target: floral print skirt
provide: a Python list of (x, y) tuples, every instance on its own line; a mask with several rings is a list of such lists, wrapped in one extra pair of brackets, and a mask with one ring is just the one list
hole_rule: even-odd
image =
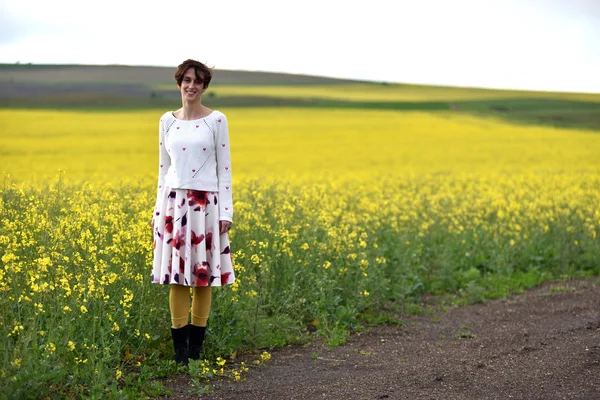
[(221, 286), (235, 281), (229, 238), (227, 233), (219, 235), (219, 213), (217, 193), (186, 189), (171, 189), (165, 186), (156, 208), (154, 218), (154, 233), (152, 282), (159, 284), (177, 284), (187, 286)]

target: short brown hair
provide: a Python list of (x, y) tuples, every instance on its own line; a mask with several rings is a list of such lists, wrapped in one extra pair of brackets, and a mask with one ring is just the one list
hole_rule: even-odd
[(203, 87), (207, 88), (212, 78), (212, 69), (200, 62), (192, 59), (186, 59), (183, 63), (179, 65), (176, 72), (174, 76), (178, 86), (181, 86), (184, 76), (184, 75), (188, 69), (193, 68), (195, 72), (196, 78), (203, 82)]

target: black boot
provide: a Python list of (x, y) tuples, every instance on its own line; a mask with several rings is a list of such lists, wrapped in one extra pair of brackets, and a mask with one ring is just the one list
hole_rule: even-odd
[(190, 324), (188, 324), (190, 331), (189, 336), (189, 358), (193, 360), (199, 360), (202, 349), (205, 336), (206, 327), (201, 327)]
[(188, 325), (181, 328), (171, 328), (171, 332), (173, 340), (175, 354), (173, 359), (176, 363), (184, 365), (188, 365), (189, 354), (188, 353), (188, 343), (189, 329)]

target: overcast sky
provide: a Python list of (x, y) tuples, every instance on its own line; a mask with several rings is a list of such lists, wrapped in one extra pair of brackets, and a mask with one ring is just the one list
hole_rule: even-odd
[(327, 0), (280, 1), (256, 0), (168, 1), (108, 0), (89, 2), (78, 0), (0, 0), (0, 62), (153, 65), (175, 66), (187, 58), (194, 58), (221, 69), (237, 69), (286, 72), (381, 81), (545, 90), (600, 92), (600, 0), (391, 0), (347, 1)]

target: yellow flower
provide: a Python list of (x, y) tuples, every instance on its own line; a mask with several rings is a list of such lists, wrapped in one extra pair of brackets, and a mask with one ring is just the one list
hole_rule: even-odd
[(249, 370), (245, 363), (246, 362), (241, 362), (240, 369), (243, 372), (248, 372)]
[(54, 354), (56, 347), (52, 342), (48, 342), (45, 346), (45, 350), (50, 354)]
[(68, 345), (69, 348), (72, 352), (75, 348), (75, 344), (71, 341), (69, 341), (67, 345)]
[(24, 330), (24, 326), (19, 323), (15, 319), (14, 324), (14, 326), (12, 332), (8, 334), (8, 338), (9, 337), (13, 335), (18, 334), (22, 331)]
[(261, 354), (261, 358), (263, 361), (267, 361), (271, 359), (271, 355), (267, 352), (265, 351)]
[(88, 312), (87, 308), (86, 308), (83, 304), (80, 308), (81, 313), (85, 313), (84, 314)]
[(7, 252), (2, 256), (1, 260), (3, 264), (7, 264), (12, 261), (14, 261), (18, 259), (18, 257), (11, 253)]

